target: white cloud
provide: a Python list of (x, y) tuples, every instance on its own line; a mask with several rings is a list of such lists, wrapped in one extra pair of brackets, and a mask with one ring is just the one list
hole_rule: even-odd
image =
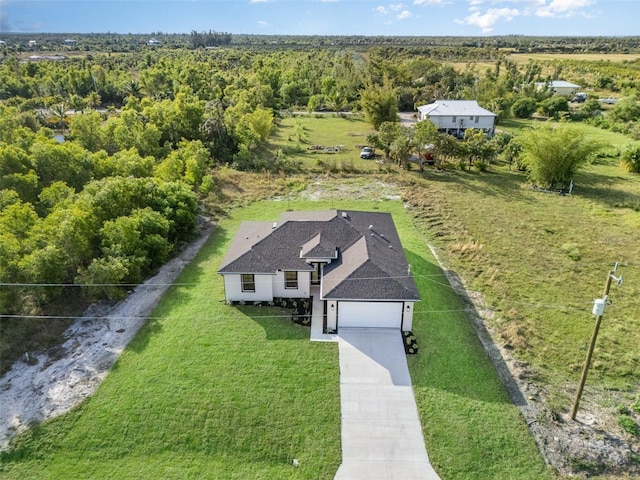
[(405, 6), (401, 3), (397, 3), (399, 4), (393, 4), (389, 5), (389, 9), (393, 11), (398, 11), (402, 10)]
[(517, 9), (503, 8), (496, 9), (494, 8), (490, 8), (483, 14), (478, 11), (475, 11), (470, 15), (461, 20), (456, 19), (456, 22), (460, 24), (472, 25), (481, 28), (483, 33), (490, 33), (497, 22), (501, 20), (506, 21), (511, 21), (516, 16), (520, 15), (520, 11)]
[(250, 0), (251, 5), (252, 4), (257, 3), (267, 3), (268, 0)]
[(414, 0), (413, 4), (415, 5), (424, 6), (422, 5), (431, 6), (441, 6), (450, 4), (453, 2), (446, 0)]
[(379, 14), (386, 15), (390, 13), (384, 6), (380, 6), (376, 7), (375, 11), (379, 13)]
[(268, 27), (269, 25), (269, 23), (265, 21), (263, 21), (261, 20), (257, 22), (258, 24), (261, 28)]
[(542, 17), (569, 17), (580, 13), (584, 13), (583, 9), (594, 4), (594, 0), (552, 0), (547, 6), (545, 1), (537, 7), (535, 11), (535, 15)]
[(397, 18), (400, 20), (411, 18), (413, 15), (410, 11), (406, 10), (404, 10), (399, 14), (398, 14)]

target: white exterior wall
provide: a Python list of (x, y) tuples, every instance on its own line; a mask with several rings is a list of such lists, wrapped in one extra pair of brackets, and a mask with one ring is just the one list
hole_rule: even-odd
[[(476, 115), (472, 121), (470, 115), (460, 116), (456, 116), (455, 123), (453, 120), (453, 116), (449, 115), (445, 116), (437, 115), (429, 116), (427, 114), (423, 120), (430, 119), (438, 128), (445, 129), (456, 129), (460, 128), (465, 129), (471, 128), (480, 129), (494, 129), (495, 116), (480, 116), (478, 122), (475, 121)], [(460, 125), (460, 120), (464, 121)]]
[(337, 301), (327, 301), (327, 329), (336, 330), (337, 328)]
[(574, 93), (581, 87), (578, 86), (574, 87), (554, 87), (553, 89), (554, 91), (554, 95), (559, 96), (569, 96), (574, 94)]
[(414, 302), (404, 302), (404, 306), (402, 324), (402, 331), (412, 331), (412, 324), (414, 308)]
[(274, 275), (255, 275), (255, 292), (242, 292), (241, 274), (224, 274), (225, 296), (227, 301), (273, 301), (273, 279)]
[(311, 272), (302, 271), (298, 272), (298, 289), (285, 288), (285, 282), (284, 271), (278, 271), (275, 276), (273, 276), (273, 297), (298, 298), (308, 298), (310, 295), (310, 286)]

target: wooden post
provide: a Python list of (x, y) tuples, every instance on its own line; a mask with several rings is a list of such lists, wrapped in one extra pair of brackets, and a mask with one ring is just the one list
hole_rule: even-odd
[[(596, 322), (594, 328), (589, 347), (584, 364), (580, 381), (574, 402), (573, 408), (571, 414), (571, 419), (575, 420), (580, 400), (588, 372), (597, 337), (602, 320), (603, 315), (601, 315), (596, 318)], [(607, 278), (603, 296), (605, 302), (608, 296), (613, 276), (615, 272), (609, 272)]]

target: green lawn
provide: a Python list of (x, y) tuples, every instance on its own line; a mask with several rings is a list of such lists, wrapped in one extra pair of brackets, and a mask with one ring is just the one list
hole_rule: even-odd
[[(70, 413), (37, 427), (18, 438), (11, 453), (2, 456), (2, 478), (235, 478), (239, 479), (332, 478), (340, 462), (340, 423), (338, 345), (309, 343), (309, 330), (282, 318), (279, 310), (256, 307), (237, 308), (224, 305), (222, 283), (215, 271), (241, 219), (275, 219), (283, 209), (354, 208), (392, 212), (424, 301), (416, 307), (415, 330), (422, 351), (409, 362), (430, 458), (443, 480), (500, 478), (535, 479), (551, 478), (516, 407), (512, 405), (464, 315), (458, 298), (454, 295), (401, 203), (393, 201), (258, 202), (222, 221), (211, 240), (177, 282), (195, 284), (173, 288), (125, 352), (95, 395)], [(292, 457), (300, 459), (300, 468), (291, 467)]]
[[(367, 145), (367, 135), (373, 132), (373, 128), (360, 116), (350, 115), (343, 118), (338, 118), (333, 114), (310, 114), (283, 118), (273, 140), (273, 148), (281, 150), (288, 159), (292, 159), (302, 162), (305, 168), (318, 171), (356, 170), (361, 171), (376, 171), (381, 167), (373, 160), (366, 160), (360, 159), (361, 148), (356, 145)], [(325, 153), (324, 151), (308, 150), (311, 145), (321, 145), (327, 147), (343, 146), (342, 150), (334, 153)], [(300, 124), (304, 131), (303, 137), (299, 139), (296, 133), (296, 124)]]

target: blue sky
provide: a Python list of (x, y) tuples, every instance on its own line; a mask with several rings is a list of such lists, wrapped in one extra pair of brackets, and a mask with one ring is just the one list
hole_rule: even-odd
[(0, 33), (15, 32), (85, 33), (92, 32), (137, 33), (163, 32), (168, 33), (187, 33), (193, 30), (213, 30), (233, 33), (291, 35), (445, 35), (458, 36), (503, 35), (613, 36), (640, 35), (640, 0), (330, 0), (38, 0), (0, 0)]

